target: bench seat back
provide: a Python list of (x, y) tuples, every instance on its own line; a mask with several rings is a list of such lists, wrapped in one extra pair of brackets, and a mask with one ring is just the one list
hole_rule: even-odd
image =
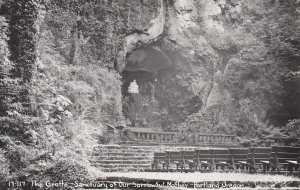
[(295, 147), (277, 146), (273, 146), (272, 149), (270, 156), (270, 161), (274, 164), (287, 164), (288, 159), (289, 160), (296, 161), (299, 163), (300, 161), (299, 159), (300, 147)]
[(231, 158), (231, 154), (230, 154), (228, 149), (214, 149), (212, 150), (213, 156), (213, 158), (215, 163), (224, 162), (228, 163), (229, 162)]
[(182, 155), (180, 151), (166, 151), (166, 162), (169, 163), (177, 161), (175, 162), (181, 162), (182, 158)]
[(249, 150), (247, 162), (251, 164), (258, 164), (262, 162), (263, 161), (269, 161), (271, 150), (272, 150), (271, 147), (253, 147), (249, 148)]
[(196, 162), (199, 163), (202, 161), (205, 161), (210, 162), (211, 160), (211, 150), (207, 149), (198, 149), (200, 150), (195, 150), (196, 158)]
[(192, 160), (192, 161), (196, 160), (196, 152), (194, 151), (181, 151), (182, 157), (182, 161), (185, 162), (188, 160)]
[(153, 163), (154, 163), (158, 164), (159, 162), (167, 160), (166, 159), (166, 153), (164, 152), (155, 152), (154, 155)]
[(231, 156), (231, 163), (234, 164), (235, 164), (241, 161), (246, 162), (248, 157), (249, 148), (245, 148), (241, 147), (243, 148), (231, 148), (229, 149)]

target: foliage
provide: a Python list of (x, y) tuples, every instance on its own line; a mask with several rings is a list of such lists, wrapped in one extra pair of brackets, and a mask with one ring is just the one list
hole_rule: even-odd
[(261, 123), (260, 124), (256, 129), (256, 131), (253, 131), (253, 135), (243, 139), (239, 139), (241, 144), (245, 146), (259, 146), (263, 145), (264, 146), (268, 146), (278, 144), (276, 145), (294, 146), (298, 146), (300, 142), (299, 135), (300, 134), (299, 119), (294, 119), (296, 120), (290, 120), (286, 125), (281, 128), (280, 127), (268, 126), (267, 124)]
[[(129, 2), (113, 0), (114, 1), (107, 1), (103, 0), (99, 1), (69, 0), (63, 2), (61, 1), (50, 0), (45, 3), (45, 5), (48, 10), (45, 21), (56, 38), (56, 46), (69, 64), (77, 64), (78, 62), (77, 58), (80, 57), (80, 59), (91, 64), (95, 64), (112, 69), (121, 69), (116, 62), (120, 52), (123, 48), (126, 34), (131, 33), (136, 30), (143, 30), (145, 27), (156, 13), (157, 1), (144, 1), (134, 0)], [(143, 19), (137, 19), (138, 15), (143, 15)], [(139, 6), (139, 10), (135, 8)]]
[(225, 71), (226, 81), (227, 86), (231, 90), (233, 101), (238, 101), (240, 106), (241, 110), (250, 115), (254, 113), (261, 116), (266, 115), (263, 112), (269, 109), (273, 106), (278, 106), (279, 104), (278, 99), (281, 93), (282, 88), (280, 84), (280, 79), (281, 75), (280, 70), (276, 64), (271, 60), (266, 57), (266, 48), (263, 46), (254, 46), (250, 47), (247, 47), (247, 49), (242, 49), (239, 54), (235, 56), (229, 61)]
[(17, 81), (12, 79), (10, 73), (13, 67), (12, 63), (9, 59), (10, 53), (7, 42), (9, 38), (7, 35), (8, 24), (6, 19), (4, 17), (0, 17), (0, 25), (1, 23), (0, 30), (1, 35), (0, 40), (0, 50), (1, 48), (0, 57), (0, 85), (1, 89), (0, 108), (0, 115), (2, 116), (6, 115), (6, 111), (8, 111), (13, 99), (14, 91), (18, 90), (14, 87)]
[[(84, 169), (86, 168), (76, 166), (76, 163), (65, 160), (65, 161), (58, 162), (54, 167), (50, 168), (46, 171), (44, 172), (50, 175), (54, 175), (56, 177), (52, 178), (56, 181), (60, 181), (62, 179), (67, 179), (71, 180), (70, 183), (74, 183), (76, 181), (83, 181), (87, 179), (87, 177), (86, 179), (88, 172)], [(76, 176), (73, 175), (76, 174)]]
[(150, 129), (168, 131), (173, 130), (169, 128), (171, 124), (170, 122), (171, 118), (168, 115), (168, 113), (164, 107), (163, 109), (159, 107), (159, 102), (155, 99), (149, 96), (145, 95), (142, 97), (143, 113), (143, 117), (142, 115), (143, 121), (143, 125), (152, 128)]
[[(16, 68), (16, 64), (11, 61), (11, 55), (10, 53), (12, 49), (10, 42), (11, 32), (8, 36), (8, 29), (12, 29), (9, 21), (9, 28), (7, 20), (0, 16), (1, 27), (0, 28), (1, 35), (0, 42), (1, 46), (0, 59), (0, 82), (1, 94), (0, 103), (1, 107), (0, 114), (0, 133), (1, 155), (1, 166), (4, 173), (1, 174), (1, 178), (5, 177), (5, 178), (9, 177), (12, 173), (20, 170), (27, 166), (28, 161), (28, 157), (31, 153), (31, 146), (35, 146), (37, 142), (35, 129), (39, 126), (39, 119), (30, 115), (24, 115), (24, 108), (20, 97), (22, 96), (25, 88), (28, 89), (28, 85), (20, 85), (21, 83), (20, 76), (14, 76), (14, 69)], [(22, 40), (26, 41), (25, 37), (23, 36)], [(26, 44), (31, 42), (24, 42)]]
[(3, 2), (1, 9), (3, 9), (6, 15), (11, 15), (6, 18), (9, 18), (8, 25), (6, 24), (6, 20), (1, 16), (1, 71), (2, 75), (0, 84), (2, 97), (1, 104), (1, 115), (6, 116), (10, 110), (22, 114), (26, 112), (28, 114), (33, 110), (30, 110), (30, 82), (33, 75), (33, 70), (35, 62), (35, 36), (36, 4), (32, 1), (13, 1), (7, 0)]
[[(240, 30), (244, 36), (248, 32), (247, 36), (242, 39), (237, 34), (234, 39), (238, 39), (239, 53), (231, 58), (227, 64), (225, 72), (226, 78), (226, 83), (231, 90), (233, 101), (236, 107), (231, 121), (240, 128), (239, 136), (247, 136), (252, 139), (256, 135), (256, 141), (263, 141), (265, 138), (271, 140), (273, 137), (280, 136), (284, 138), (281, 128), (284, 130), (285, 126), (280, 126), (276, 123), (260, 123), (268, 118), (267, 112), (286, 114), (286, 110), (293, 115), (299, 115), (299, 112), (290, 106), (292, 101), (299, 106), (298, 100), (288, 98), (294, 94), (298, 94), (298, 89), (295, 85), (297, 79), (291, 77), (291, 71), (297, 71), (299, 60), (299, 33), (297, 27), (298, 14), (296, 12), (296, 1), (267, 1), (262, 4), (259, 2), (251, 3), (255, 8), (247, 7), (249, 11), (248, 16), (249, 20), (244, 24), (244, 29)], [(247, 134), (253, 134), (252, 138), (243, 132), (247, 130)], [(262, 130), (269, 134), (263, 135)], [(276, 127), (269, 126), (270, 125), (276, 125)], [(260, 6), (259, 10), (256, 6)]]
[(9, 162), (8, 160), (5, 156), (5, 151), (1, 149), (0, 150), (0, 168), (1, 166), (0, 171), (1, 171), (0, 174), (0, 181), (4, 181), (9, 174)]
[(11, 56), (10, 59), (16, 64), (14, 68), (13, 75), (21, 79), (23, 83), (27, 83), (31, 80), (33, 73), (33, 69), (35, 62), (36, 57), (35, 53), (35, 37), (36, 29), (34, 24), (37, 17), (37, 11), (33, 1), (14, 0), (10, 6), (13, 14), (10, 20), (10, 33), (9, 44), (11, 52)]
[(299, 80), (297, 76), (297, 72), (299, 71), (300, 49), (299, 42), (300, 44), (300, 35), (299, 30), (296, 29), (299, 27), (299, 13), (297, 12), (297, 8), (300, 3), (293, 0), (287, 1), (279, 1), (273, 4), (272, 1), (268, 1), (268, 10), (260, 15), (261, 19), (257, 20), (252, 26), (251, 31), (253, 33), (260, 39), (264, 42), (268, 50), (267, 55), (276, 62), (271, 65), (276, 65), (278, 69), (282, 74), (282, 79), (281, 81), (284, 86), (284, 91), (282, 94), (283, 104), (280, 110), (289, 110), (287, 114), (296, 115), (298, 116), (300, 112), (291, 105), (300, 106), (298, 98), (289, 98), (292, 97), (296, 97), (299, 92), (298, 84)]
[(295, 120), (290, 120), (283, 129), (282, 131), (283, 135), (280, 135), (285, 138), (285, 142), (284, 143), (288, 145), (292, 145), (299, 146), (300, 142), (299, 136), (300, 132), (300, 120), (298, 119), (293, 119)]
[[(67, 42), (61, 45), (70, 45), (68, 49), (58, 48), (57, 42), (62, 42), (66, 36), (64, 32), (73, 31), (72, 24), (66, 23), (73, 19), (69, 12), (56, 12), (56, 14), (66, 13), (65, 17), (58, 15), (45, 22), (37, 23), (37, 15), (36, 4), (32, 1), (11, 1), (8, 6), (17, 14), (12, 14), (9, 24), (10, 36), (6, 35), (6, 22), (1, 16), (1, 60), (0, 65), (1, 85), (17, 90), (17, 95), (4, 94), (5, 99), (1, 99), (1, 106), (6, 106), (1, 113), (7, 113), (0, 120), (1, 147), (6, 154), (1, 159), (1, 164), (9, 163), (6, 171), (12, 175), (20, 176), (24, 173), (33, 175), (33, 179), (37, 177), (34, 172), (55, 169), (63, 169), (62, 165), (66, 166), (61, 175), (67, 179), (66, 173), (71, 168), (90, 172), (92, 169), (87, 156), (97, 144), (104, 128), (102, 123), (107, 122), (114, 125), (122, 119), (120, 77), (115, 71), (107, 69), (100, 64), (95, 65), (93, 61), (85, 59), (84, 56), (78, 56), (76, 65), (70, 63), (63, 55), (70, 55), (70, 51), (73, 42)], [(61, 24), (71, 26), (58, 31), (53, 25), (57, 20)], [(29, 102), (33, 112), (37, 117), (32, 117), (24, 107), (28, 107)], [(46, 17), (50, 16), (56, 10), (47, 10)], [(72, 166), (67, 167), (67, 162), (72, 158), (74, 162)], [(37, 154), (34, 150), (43, 150)], [(53, 176), (49, 175), (49, 179), (54, 180)], [(73, 173), (69, 178), (75, 179)], [(37, 34), (36, 28), (40, 29)], [(22, 114), (26, 111), (28, 115)], [(16, 62), (15, 66), (12, 61)]]
[[(279, 126), (278, 123), (266, 122), (269, 118), (270, 113), (289, 114), (293, 117), (299, 117), (299, 99), (295, 97), (299, 96), (299, 79), (297, 75), (299, 71), (299, 30), (295, 30), (299, 25), (299, 13), (297, 7), (300, 3), (294, 0), (284, 1), (251, 1), (243, 0), (243, 14), (239, 24), (231, 24), (224, 22), (225, 31), (204, 34), (210, 44), (219, 54), (220, 61), (214, 64), (214, 70), (221, 71), (223, 80), (219, 81), (214, 81), (226, 88), (230, 95), (230, 99), (222, 105), (218, 105), (220, 109), (215, 109), (212, 114), (219, 118), (217, 126), (224, 131), (233, 133), (242, 139), (241, 144), (253, 144), (268, 145), (274, 142), (275, 137), (285, 138), (284, 132), (285, 126)], [(204, 124), (209, 131), (214, 120), (213, 116), (207, 117), (203, 117), (210, 114), (211, 109), (205, 109), (198, 113), (186, 118), (186, 120), (182, 125), (192, 131), (198, 131)], [(212, 75), (216, 76), (216, 71)], [(221, 17), (219, 21), (222, 22)]]
[(217, 104), (202, 112), (200, 111), (191, 115), (186, 118), (184, 123), (179, 124), (177, 127), (182, 139), (188, 140), (189, 138), (185, 137), (184, 138), (185, 134), (194, 133), (215, 134), (221, 134), (238, 135), (238, 128), (230, 123), (227, 118), (229, 113), (225, 112), (229, 110), (224, 109), (229, 105), (223, 104)]

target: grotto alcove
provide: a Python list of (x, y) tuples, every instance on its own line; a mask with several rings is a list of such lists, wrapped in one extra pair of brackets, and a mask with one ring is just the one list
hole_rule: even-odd
[[(126, 64), (122, 74), (122, 78), (123, 82), (122, 91), (124, 99), (123, 104), (123, 111), (126, 118), (128, 118), (129, 126), (134, 127), (140, 127), (155, 128), (158, 130), (168, 125), (168, 108), (163, 104), (161, 99), (158, 94), (161, 93), (160, 87), (163, 82), (160, 76), (164, 73), (168, 73), (173, 69), (173, 65), (167, 54), (163, 52), (159, 46), (148, 46), (136, 50), (129, 54), (126, 60)], [(130, 90), (134, 84), (138, 86), (138, 90), (133, 93)]]
[[(123, 87), (122, 85), (123, 101), (123, 112), (128, 122), (128, 126), (133, 127), (142, 127), (160, 131), (172, 131), (176, 130), (175, 124), (183, 121), (183, 116), (198, 112), (201, 108), (202, 104), (201, 99), (197, 96), (188, 96), (186, 89), (179, 85), (179, 80), (177, 76), (180, 71), (178, 65), (176, 53), (162, 50), (160, 47), (155, 45), (141, 48), (134, 51), (127, 56), (125, 68), (122, 73)], [(133, 86), (138, 85), (138, 90), (136, 90)]]
[(128, 87), (131, 81), (135, 80), (139, 86), (142, 94), (146, 94), (150, 95), (151, 91), (149, 85), (152, 85), (158, 82), (158, 75), (162, 70), (166, 70), (171, 69), (172, 65), (171, 61), (165, 53), (157, 46), (152, 46), (150, 47), (141, 48), (137, 50), (132, 52), (127, 58), (125, 67), (122, 73), (123, 81), (123, 95), (128, 95)]

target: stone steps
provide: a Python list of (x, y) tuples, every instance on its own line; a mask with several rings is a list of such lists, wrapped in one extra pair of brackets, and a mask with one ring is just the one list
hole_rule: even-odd
[(150, 170), (151, 168), (151, 164), (97, 164), (93, 166), (95, 166), (99, 168), (101, 168), (102, 171), (107, 172), (113, 172), (117, 171), (121, 172), (128, 171), (141, 171)]
[(91, 160), (95, 161), (94, 160), (96, 161), (101, 160), (109, 160), (107, 159), (114, 160), (138, 160), (145, 159), (149, 160), (148, 159), (152, 160), (153, 159), (153, 155), (141, 156), (122, 156), (124, 155), (111, 156), (105, 155), (107, 156), (93, 156), (92, 155)]
[(133, 156), (139, 155), (141, 157), (150, 156), (153, 154), (151, 153), (146, 153), (142, 152), (136, 153), (138, 152), (134, 153), (135, 152), (131, 153), (129, 152), (125, 153), (113, 152), (108, 153), (102, 152), (104, 153), (100, 153), (92, 155), (93, 156), (95, 157), (100, 156), (107, 155), (105, 156), (112, 157), (118, 156), (135, 157)]
[(151, 159), (147, 159), (149, 160), (98, 160), (93, 162), (93, 163), (102, 164), (111, 164), (115, 163), (120, 164), (145, 164), (143, 163), (147, 164), (153, 160)]
[(146, 167), (148, 168), (151, 167), (151, 164), (147, 163), (139, 164), (138, 163), (136, 164), (131, 165), (133, 164), (114, 164), (110, 163), (108, 164), (95, 164), (95, 166), (99, 166), (104, 168), (117, 167), (131, 167), (133, 168)]
[(157, 146), (133, 145), (100, 145), (94, 149), (94, 151), (91, 156), (91, 161), (92, 165), (100, 169), (105, 172), (124, 171), (143, 171), (147, 170), (148, 172), (151, 168), (151, 165), (153, 160), (154, 152), (164, 151), (169, 150), (178, 150), (176, 151), (185, 150), (193, 150), (200, 147), (190, 146), (170, 146), (166, 145), (162, 146), (161, 145)]
[(138, 152), (143, 151), (143, 153), (150, 153), (154, 151), (152, 150), (142, 150), (144, 149), (137, 150), (123, 149), (124, 150), (116, 149), (114, 150), (112, 149), (108, 150), (99, 150), (96, 152), (94, 153), (140, 153)]

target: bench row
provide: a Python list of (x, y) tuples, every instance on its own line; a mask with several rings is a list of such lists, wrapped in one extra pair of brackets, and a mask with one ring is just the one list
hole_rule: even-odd
[(272, 146), (274, 147), (266, 147), (236, 148), (220, 149), (216, 148), (208, 149), (200, 149), (192, 151), (174, 151), (158, 152), (154, 153), (154, 159), (152, 165), (152, 169), (155, 170), (161, 169), (170, 171), (171, 164), (172, 165), (176, 166), (176, 170), (182, 170), (186, 169), (193, 170), (207, 170), (212, 171), (218, 169), (219, 167), (223, 170), (227, 169), (238, 170), (236, 169), (247, 170), (251, 173), (258, 172), (266, 173), (268, 171), (272, 172), (276, 171), (280, 172), (284, 170), (293, 173), (293, 171), (298, 170), (300, 176), (300, 147)]

